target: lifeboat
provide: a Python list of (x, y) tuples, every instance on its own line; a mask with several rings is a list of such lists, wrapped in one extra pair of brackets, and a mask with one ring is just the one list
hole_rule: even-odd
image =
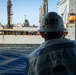
[(69, 21), (76, 21), (76, 16), (70, 16), (69, 19)]

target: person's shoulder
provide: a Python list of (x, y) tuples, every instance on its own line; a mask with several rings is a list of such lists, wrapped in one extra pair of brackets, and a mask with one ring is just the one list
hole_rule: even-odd
[(76, 40), (69, 40), (69, 44), (70, 42), (71, 44), (75, 49), (76, 47)]
[(34, 51), (29, 54), (29, 58), (33, 58), (33, 57), (37, 56), (38, 52), (42, 49), (41, 46), (41, 44), (39, 47), (34, 50), (32, 50)]
[(75, 45), (76, 45), (76, 40), (71, 40)]

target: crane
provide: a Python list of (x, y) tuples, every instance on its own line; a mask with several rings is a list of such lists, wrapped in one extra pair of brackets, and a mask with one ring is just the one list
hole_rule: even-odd
[(8, 23), (7, 21), (7, 27), (9, 27), (10, 28), (12, 24), (12, 14), (13, 16), (12, 11), (12, 5), (11, 0), (7, 0), (7, 12), (8, 18), (7, 19)]
[(43, 0), (43, 4), (41, 5), (39, 11), (40, 9), (39, 19), (39, 23), (41, 23), (43, 16), (46, 16), (44, 15), (48, 13), (48, 0)]

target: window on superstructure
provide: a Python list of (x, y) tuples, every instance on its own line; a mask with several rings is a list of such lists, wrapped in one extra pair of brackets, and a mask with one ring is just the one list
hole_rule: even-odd
[(73, 5), (72, 3), (71, 5)]
[(74, 34), (74, 32), (71, 33)]
[(74, 21), (69, 21), (69, 23), (74, 24)]
[(73, 11), (73, 9), (70, 10)]
[(72, 28), (72, 26), (69, 27)]

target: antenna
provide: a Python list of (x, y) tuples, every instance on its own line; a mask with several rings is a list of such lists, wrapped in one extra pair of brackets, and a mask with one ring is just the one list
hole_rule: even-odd
[(26, 19), (26, 14), (25, 16), (25, 21)]

